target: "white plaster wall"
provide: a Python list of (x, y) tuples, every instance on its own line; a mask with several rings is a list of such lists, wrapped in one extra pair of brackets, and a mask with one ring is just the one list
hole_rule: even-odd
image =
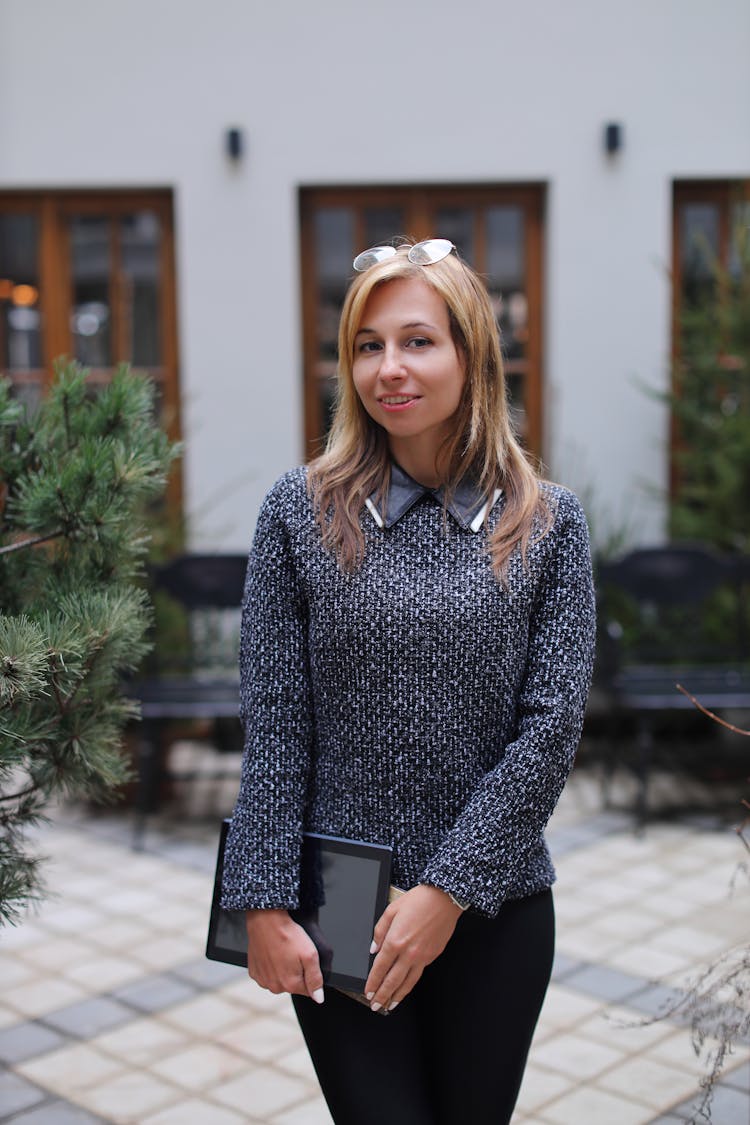
[[(634, 386), (635, 377), (663, 386), (668, 346), (671, 181), (688, 176), (735, 177), (750, 175), (750, 7), (745, 0), (522, 0), (463, 0), (382, 0), (378, 5), (332, 0), (262, 3), (258, 0), (129, 0), (127, 4), (89, 0), (0, 0), (0, 187), (171, 186), (175, 189), (180, 340), (188, 504), (194, 545), (245, 549), (262, 494), (279, 473), (302, 457), (297, 192), (300, 184), (541, 181), (548, 185), (545, 290), (546, 460), (550, 474), (586, 492), (593, 485), (595, 522), (601, 530), (631, 515), (637, 541), (659, 538), (661, 506), (644, 500), (643, 482), (660, 487), (666, 478), (664, 414)], [(222, 155), (222, 133), (233, 124), (244, 128), (249, 152), (238, 168)], [(601, 132), (608, 119), (625, 125), (625, 148), (613, 161), (603, 157)]]

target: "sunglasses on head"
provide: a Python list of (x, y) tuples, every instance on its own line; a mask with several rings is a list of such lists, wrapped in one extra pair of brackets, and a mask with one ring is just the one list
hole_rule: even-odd
[[(450, 240), (441, 238), (430, 238), (413, 244), (408, 250), (407, 257), (411, 263), (424, 266), (435, 264), (456, 251), (456, 247)], [(379, 245), (367, 249), (358, 254), (353, 261), (353, 267), (356, 272), (364, 272), (374, 265), (396, 255), (399, 248), (389, 245)]]

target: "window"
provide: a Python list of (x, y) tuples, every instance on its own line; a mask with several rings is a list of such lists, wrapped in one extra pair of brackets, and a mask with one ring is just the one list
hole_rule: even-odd
[[(148, 372), (157, 383), (162, 423), (173, 440), (180, 434), (171, 192), (112, 192), (0, 193), (0, 370), (11, 379), (15, 395), (34, 406), (51, 379), (54, 358), (72, 356), (89, 368), (91, 384), (106, 381), (121, 361)], [(172, 474), (169, 503), (180, 505), (179, 473)]]
[(673, 236), (673, 263), (675, 327), (682, 308), (700, 303), (702, 297), (712, 294), (715, 284), (713, 265), (717, 262), (732, 272), (736, 265), (736, 232), (741, 225), (747, 226), (750, 219), (750, 181), (722, 182), (709, 181), (676, 183), (674, 187)]
[(703, 539), (724, 550), (746, 550), (750, 537), (747, 498), (750, 481), (750, 387), (748, 361), (748, 286), (750, 282), (750, 181), (721, 182), (679, 183), (674, 188), (673, 287), (673, 350), (670, 510), (672, 533), (682, 538)]
[(495, 188), (303, 189), (300, 194), (304, 340), (305, 433), (308, 456), (317, 453), (329, 424), (334, 401), (338, 319), (346, 290), (353, 273), (351, 263), (357, 251), (402, 234), (419, 240), (432, 235), (451, 238), (464, 258), (485, 277), (501, 330), (511, 402), (521, 436), (532, 453), (541, 455), (542, 378), (541, 301), (543, 189), (538, 186)]

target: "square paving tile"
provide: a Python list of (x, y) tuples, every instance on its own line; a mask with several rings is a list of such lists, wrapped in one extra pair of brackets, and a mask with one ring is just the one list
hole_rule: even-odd
[(96, 997), (60, 1009), (45, 1015), (43, 1022), (64, 1033), (84, 1039), (90, 1039), (101, 1032), (132, 1019), (132, 1011), (116, 1001), (106, 997)]
[(653, 1117), (651, 1111), (642, 1106), (593, 1087), (581, 1087), (544, 1107), (542, 1119), (555, 1125), (613, 1125), (650, 1125)]
[(33, 1021), (28, 1021), (0, 1031), (0, 1060), (10, 1064), (17, 1063), (54, 1049), (62, 1045), (66, 1041), (60, 1034)]
[(62, 971), (65, 978), (91, 994), (107, 993), (124, 986), (143, 975), (143, 966), (118, 953), (117, 955), (96, 956)]
[(216, 988), (228, 983), (242, 982), (246, 983), (248, 979), (246, 970), (241, 967), (211, 960), (205, 957), (174, 966), (172, 973), (176, 976), (189, 982), (199, 988)]
[(566, 987), (583, 992), (604, 1001), (611, 1003), (625, 1002), (627, 997), (643, 990), (643, 980), (604, 965), (589, 965), (566, 976), (565, 981)]
[(614, 1049), (568, 1031), (534, 1047), (534, 1060), (536, 1064), (582, 1081), (592, 1078), (596, 1075), (622, 1061), (623, 1057), (622, 1053)]
[(144, 1118), (139, 1125), (245, 1125), (250, 1119), (227, 1108), (220, 1107), (215, 1103), (195, 1098), (187, 1098), (172, 1106)]
[(173, 1086), (145, 1072), (139, 1071), (130, 1071), (100, 1085), (81, 1091), (76, 1099), (87, 1109), (104, 1117), (115, 1125), (139, 1125), (145, 1116), (178, 1101), (181, 1092)]
[(122, 1070), (122, 1063), (86, 1044), (74, 1043), (16, 1066), (19, 1074), (60, 1096), (74, 1100), (80, 1090), (111, 1079)]
[(245, 1016), (243, 1009), (236, 1004), (228, 1001), (217, 995), (205, 994), (166, 1010), (162, 1017), (165, 1022), (191, 1033), (198, 1029), (202, 1035), (212, 1035), (241, 1022)]
[(536, 1065), (532, 1057), (526, 1068), (518, 1100), (517, 1111), (521, 1113), (529, 1113), (535, 1111), (542, 1112), (540, 1107), (570, 1091), (574, 1087), (574, 1082), (558, 1072), (549, 1070)]
[(722, 1077), (722, 1084), (734, 1087), (745, 1092), (750, 1093), (750, 1062), (746, 1062), (727, 1071)]
[(40, 1089), (20, 1076), (10, 1072), (0, 1074), (0, 1104), (5, 1114), (9, 1115), (28, 1108), (42, 1102), (47, 1096), (46, 1092)]
[(571, 1027), (583, 1020), (589, 1018), (602, 1007), (602, 1001), (579, 993), (568, 987), (566, 983), (550, 986), (542, 1008), (538, 1030), (548, 1031)]
[(629, 1060), (599, 1076), (596, 1084), (604, 1089), (642, 1103), (656, 1113), (665, 1111), (693, 1094), (696, 1088), (696, 1078), (687, 1072), (654, 1059), (638, 1057)]
[(301, 1104), (274, 1116), (270, 1119), (271, 1125), (333, 1125), (332, 1119), (322, 1095)]
[(171, 970), (174, 965), (194, 959), (202, 951), (197, 943), (181, 937), (159, 935), (130, 948), (130, 955), (154, 971), (164, 971)]
[(133, 919), (116, 917), (88, 931), (88, 938), (94, 944), (108, 949), (121, 950), (127, 954), (134, 946), (147, 940), (151, 932), (150, 927)]
[(38, 974), (47, 975), (72, 966), (81, 964), (98, 955), (98, 951), (95, 946), (77, 938), (49, 934), (45, 943), (31, 945), (28, 949), (19, 951), (25, 963), (30, 965)]
[(79, 1001), (83, 1001), (86, 995), (85, 991), (78, 986), (64, 980), (51, 976), (33, 978), (31, 982), (4, 991), (3, 998), (4, 1002), (24, 1016), (31, 1019), (52, 1013), (56, 1010)]
[(170, 974), (154, 974), (139, 979), (115, 991), (114, 998), (145, 1012), (158, 1011), (186, 1000), (195, 995), (195, 989), (189, 984), (176, 978)]
[(309, 1085), (291, 1076), (283, 1074), (268, 1067), (263, 1067), (228, 1082), (219, 1089), (214, 1090), (212, 1096), (222, 1104), (242, 1112), (247, 1107), (252, 1107), (252, 1112), (260, 1118), (270, 1116), (301, 1101), (313, 1093)]
[(137, 1018), (132, 1021), (114, 1030), (98, 1036), (95, 1041), (98, 1048), (134, 1067), (146, 1066), (156, 1060), (185, 1046), (190, 1042), (189, 1033), (169, 1025), (156, 1018)]
[(729, 1086), (719, 1085), (715, 1090), (710, 1104), (711, 1120), (719, 1125), (746, 1125), (750, 1118), (750, 1094)]
[(226, 1082), (240, 1072), (248, 1073), (248, 1060), (224, 1047), (203, 1043), (199, 1043), (165, 1057), (151, 1064), (150, 1070), (157, 1075), (191, 1091), (200, 1091)]
[(11, 1125), (106, 1125), (104, 1117), (95, 1116), (80, 1108), (63, 1101), (56, 1100), (27, 1111), (13, 1117)]

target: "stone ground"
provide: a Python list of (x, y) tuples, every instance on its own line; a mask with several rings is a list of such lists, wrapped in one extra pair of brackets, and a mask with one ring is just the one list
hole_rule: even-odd
[[(231, 807), (233, 790), (203, 783), (149, 826), (143, 851), (132, 851), (132, 823), (127, 812), (98, 814), (76, 807), (60, 807), (39, 834), (39, 849), (49, 857), (45, 873), (55, 895), (17, 928), (3, 930), (0, 944), (0, 1121), (28, 1125), (92, 1125), (95, 1121), (147, 1125), (331, 1125), (288, 1001), (261, 991), (239, 969), (206, 961), (203, 955), (218, 818)], [(537, 1031), (514, 1122), (530, 1125), (642, 1125), (690, 1120), (700, 1095), (699, 1084), (711, 1042), (698, 1058), (679, 1016), (642, 1023), (717, 958), (749, 936), (750, 881), (742, 874), (732, 883), (744, 853), (735, 833), (711, 810), (653, 821), (637, 835), (629, 812), (603, 809), (599, 782), (593, 769), (576, 769), (550, 827), (549, 838), (557, 867), (558, 948), (554, 976)], [(714, 1125), (747, 1125), (750, 1120), (750, 1043), (731, 1055), (713, 1099)], [(656, 778), (672, 794), (674, 781)], [(619, 800), (627, 782), (615, 785)]]

